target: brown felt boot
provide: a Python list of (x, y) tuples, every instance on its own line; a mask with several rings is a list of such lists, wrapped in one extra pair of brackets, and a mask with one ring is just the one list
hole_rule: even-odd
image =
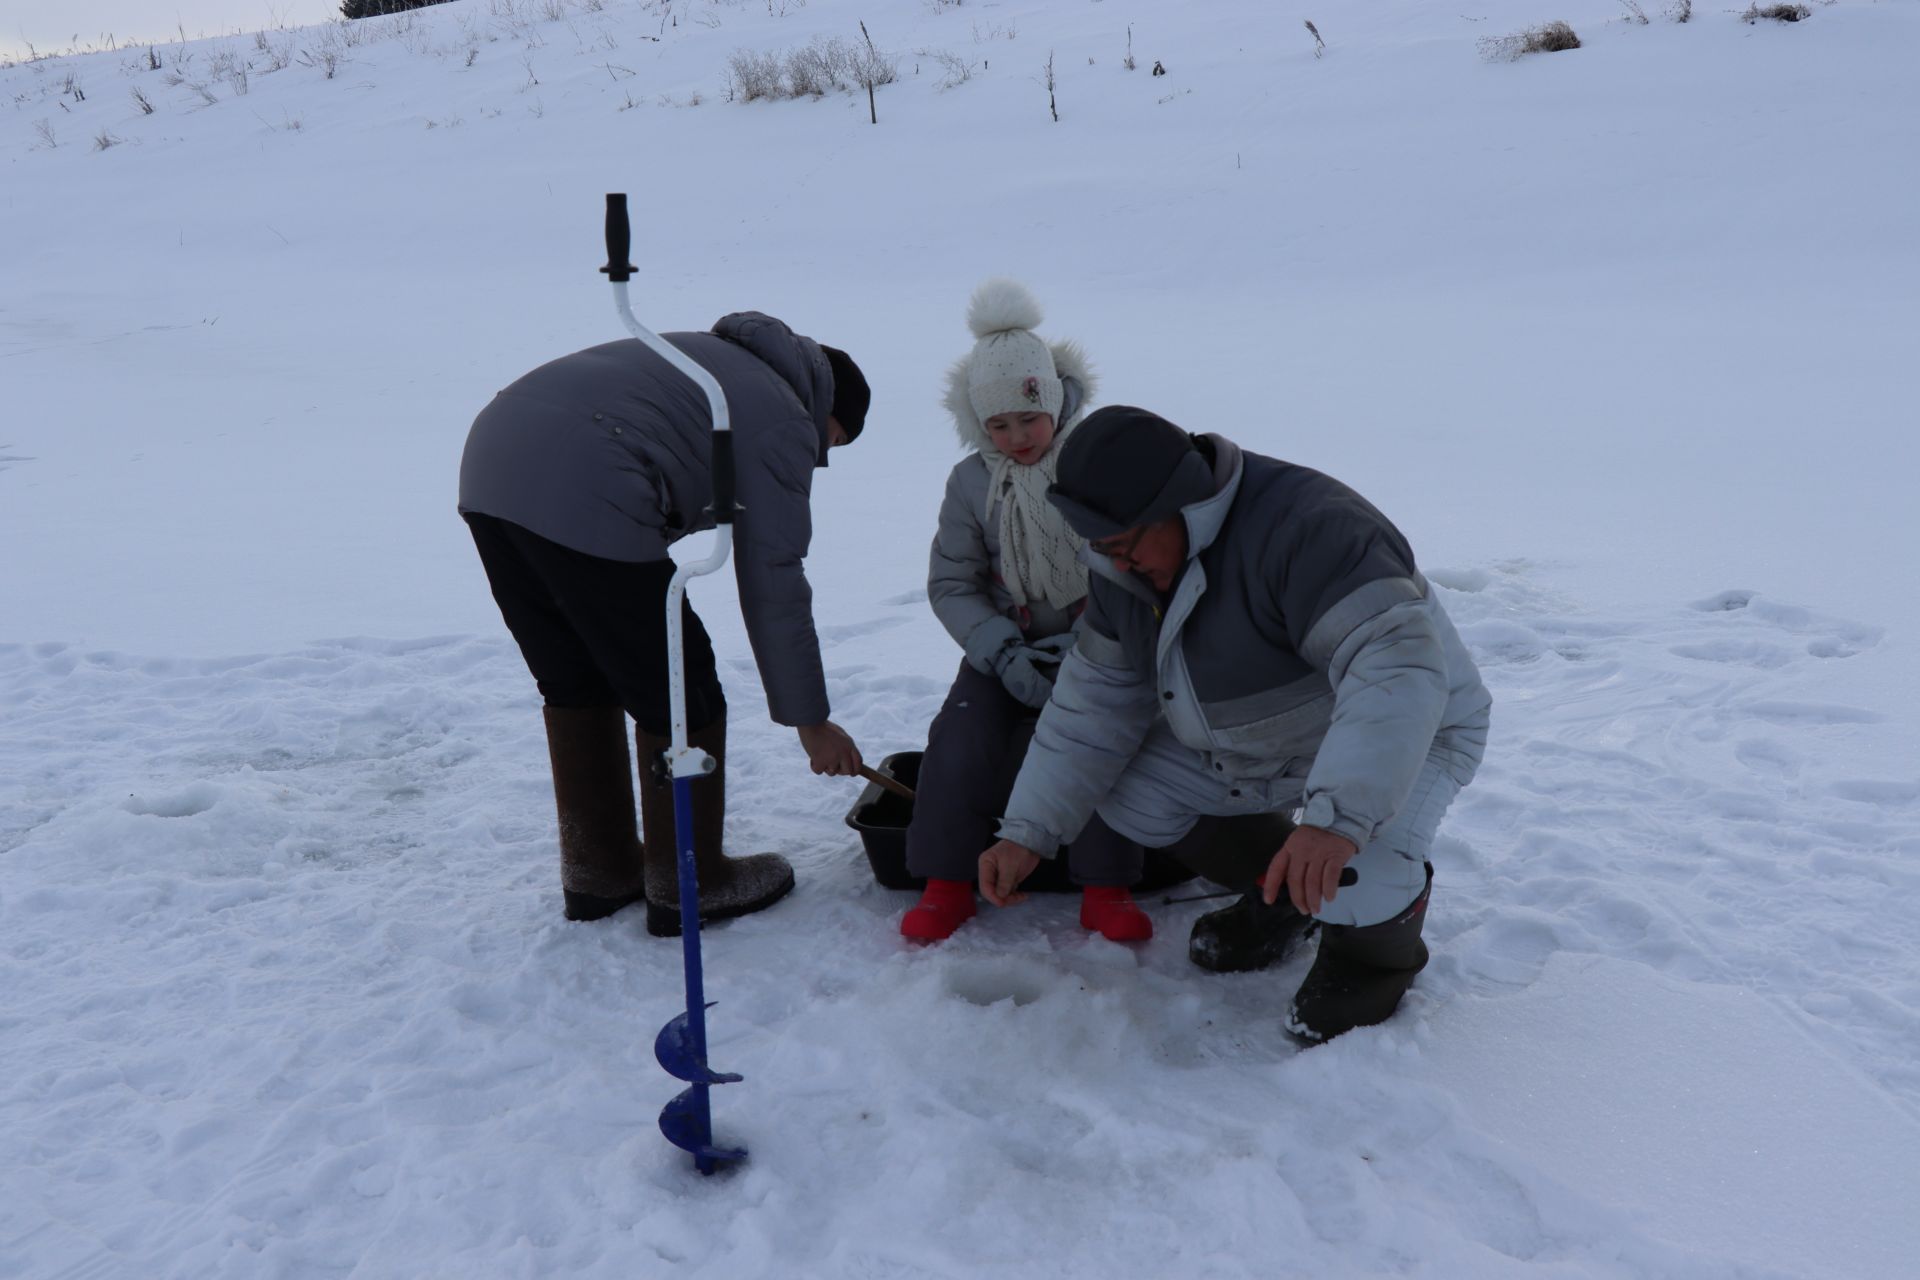
[(627, 746), (624, 711), (619, 707), (569, 708), (546, 706), (544, 712), (558, 819), (565, 917), (576, 922), (601, 919), (644, 897), (644, 862), (636, 827), (632, 768)]
[[(722, 852), (725, 807), (725, 751), (726, 723), (724, 717), (689, 735), (689, 744), (710, 754), (717, 762), (714, 772), (691, 782), (693, 839), (700, 919), (703, 923), (756, 912), (774, 903), (794, 888), (793, 868), (782, 856), (770, 853), (731, 857)], [(677, 936), (682, 932), (679, 895), (672, 783), (652, 767), (670, 747), (670, 739), (640, 733), (638, 740), (642, 757), (642, 815), (646, 833), (647, 928), (654, 936)]]

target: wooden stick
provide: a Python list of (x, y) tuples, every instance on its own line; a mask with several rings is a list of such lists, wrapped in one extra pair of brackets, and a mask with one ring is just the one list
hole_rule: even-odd
[(863, 764), (859, 770), (860, 776), (879, 785), (886, 790), (911, 802), (915, 800), (915, 791), (897, 780), (870, 767)]

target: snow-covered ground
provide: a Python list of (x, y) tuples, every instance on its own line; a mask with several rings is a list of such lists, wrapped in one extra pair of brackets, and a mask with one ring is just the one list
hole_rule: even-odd
[[(0, 1150), (0, 1275), (11, 1277), (848, 1276), (1906, 1277), (1920, 1248), (1920, 608), (1913, 582), (1920, 121), (1920, 5), (1845, 0), (1789, 26), (1699, 7), (1687, 24), (1597, 1), (1314, 7), (1260, 0), (898, 4), (461, 0), (379, 21), (139, 49), (0, 68)], [(1186, 926), (1211, 903), (1152, 904), (1160, 934), (1138, 950), (1086, 938), (1062, 899), (983, 917), (942, 948), (907, 949), (843, 819), (856, 788), (810, 776), (790, 733), (768, 725), (727, 578), (696, 585), (734, 703), (734, 844), (789, 852), (802, 884), (779, 908), (708, 933), (714, 1063), (748, 1078), (714, 1093), (720, 1133), (753, 1149), (744, 1169), (703, 1180), (653, 1126), (677, 1085), (651, 1061), (652, 1034), (679, 1006), (679, 950), (629, 919), (565, 925), (537, 700), (452, 507), (465, 427), (494, 390), (539, 361), (621, 334), (598, 267), (603, 192), (633, 193), (642, 316), (669, 330), (757, 307), (856, 354), (876, 387), (870, 431), (817, 479), (814, 578), (836, 715), (872, 757), (918, 746), (959, 656), (924, 606), (924, 549), (954, 445), (935, 403), (972, 284), (996, 271), (1022, 276), (1102, 367), (1106, 395), (1334, 472), (1405, 527), (1497, 696), (1495, 743), (1440, 840), (1430, 965), (1395, 1021), (1301, 1053), (1276, 1017), (1303, 968), (1221, 979), (1186, 963)], [(728, 57), (860, 31), (901, 60), (870, 126), (864, 97), (728, 102)], [(1476, 43), (1557, 16), (1581, 33), (1580, 51), (1490, 63)], [(1053, 55), (1060, 122), (1039, 80)]]

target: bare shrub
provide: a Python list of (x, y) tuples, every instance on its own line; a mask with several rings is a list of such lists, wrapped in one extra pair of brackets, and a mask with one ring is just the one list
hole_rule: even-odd
[(860, 27), (865, 45), (864, 49), (856, 47), (850, 51), (850, 67), (855, 83), (867, 90), (872, 108), (875, 87), (894, 83), (898, 76), (898, 60), (892, 55), (883, 53), (876, 48), (864, 25), (861, 21)]
[(838, 38), (817, 38), (808, 45), (788, 52), (783, 63), (787, 97), (822, 97), (831, 89), (843, 87), (853, 75), (853, 50)]
[(191, 80), (176, 72), (167, 74), (163, 82), (169, 87), (185, 87), (199, 98), (203, 106), (217, 105), (218, 99), (206, 82)]
[(869, 39), (863, 49), (837, 37), (820, 37), (806, 45), (781, 53), (738, 50), (729, 58), (729, 98), (738, 101), (818, 97), (835, 90), (857, 87), (872, 91), (875, 87), (896, 82), (899, 59), (876, 49)]
[(737, 50), (729, 60), (730, 91), (739, 101), (752, 101), (764, 98), (778, 98), (784, 96), (784, 80), (780, 57), (775, 54)]
[(1312, 20), (1305, 20), (1303, 24), (1315, 41), (1315, 48), (1314, 52), (1316, 59), (1323, 57), (1326, 47), (1325, 43)]
[(140, 109), (143, 115), (152, 115), (155, 111), (155, 107), (140, 88), (134, 87), (131, 91), (131, 95), (135, 103)]
[(1811, 17), (1812, 10), (1807, 5), (1795, 3), (1791, 4), (1777, 3), (1765, 5), (1754, 3), (1741, 16), (1743, 21), (1753, 24), (1763, 19), (1786, 23), (1795, 23)]
[(1512, 61), (1528, 54), (1573, 50), (1581, 47), (1581, 42), (1569, 25), (1563, 21), (1555, 21), (1507, 36), (1483, 38), (1478, 46), (1482, 55), (1490, 60)]
[(1627, 21), (1635, 25), (1647, 25), (1649, 21), (1639, 0), (1618, 0), (1627, 12)]
[(1057, 108), (1056, 89), (1056, 80), (1053, 51), (1050, 49), (1049, 56), (1043, 68), (1043, 83), (1048, 92), (1049, 102), (1049, 108), (1053, 122), (1058, 123), (1059, 119)]
[(974, 64), (966, 58), (947, 50), (924, 50), (921, 55), (929, 57), (941, 68), (942, 75), (936, 86), (940, 90), (950, 89), (970, 80), (976, 68)]
[(320, 51), (317, 55), (311, 52), (303, 52), (298, 60), (305, 66), (321, 69), (325, 79), (332, 79), (336, 76), (341, 58), (339, 51), (329, 48)]
[(1692, 0), (1677, 0), (1665, 13), (1675, 23), (1683, 24), (1689, 22), (1693, 15), (1693, 9)]
[(123, 140), (103, 129), (103, 130), (94, 136), (94, 150), (103, 151), (120, 144)]
[(47, 149), (56, 149), (58, 145), (56, 133), (49, 119), (42, 119), (34, 122), (33, 127), (36, 135)]

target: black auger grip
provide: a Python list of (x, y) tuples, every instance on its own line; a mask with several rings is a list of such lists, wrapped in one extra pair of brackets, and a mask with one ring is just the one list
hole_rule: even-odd
[(611, 282), (626, 282), (637, 269), (628, 261), (631, 245), (631, 236), (626, 193), (607, 193), (606, 201), (605, 236), (609, 262), (598, 271), (609, 276)]

